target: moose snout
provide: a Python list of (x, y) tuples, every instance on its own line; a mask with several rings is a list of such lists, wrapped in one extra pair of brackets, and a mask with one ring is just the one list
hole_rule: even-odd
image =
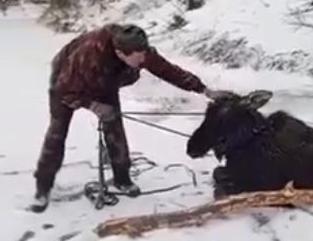
[(198, 157), (197, 153), (191, 151), (187, 151), (187, 154), (192, 158), (197, 158)]
[(199, 152), (194, 149), (196, 148), (192, 148), (190, 144), (188, 145), (187, 146), (187, 152), (186, 150), (187, 155), (191, 157), (192, 158), (196, 158), (201, 156), (201, 154), (199, 154)]

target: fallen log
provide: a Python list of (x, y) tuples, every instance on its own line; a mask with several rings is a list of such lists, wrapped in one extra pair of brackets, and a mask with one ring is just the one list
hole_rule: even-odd
[(145, 232), (165, 228), (176, 228), (196, 226), (201, 226), (205, 224), (210, 220), (231, 213), (237, 212), (244, 209), (249, 208), (272, 206), (280, 206), (291, 205), (297, 207), (303, 207), (303, 205), (313, 205), (313, 190), (295, 189), (291, 181), (283, 189), (275, 191), (263, 191), (238, 194), (210, 203), (203, 204), (186, 210), (167, 213), (145, 215), (121, 218), (109, 220), (101, 224), (95, 229), (99, 237), (106, 237), (112, 235), (128, 235), (131, 237), (138, 237)]

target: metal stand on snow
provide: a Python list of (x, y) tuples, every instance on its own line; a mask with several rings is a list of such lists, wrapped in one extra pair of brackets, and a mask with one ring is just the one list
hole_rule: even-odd
[(85, 185), (84, 192), (87, 198), (93, 203), (94, 203), (96, 209), (102, 209), (105, 205), (109, 205), (112, 206), (117, 204), (119, 200), (118, 199), (114, 194), (108, 192), (108, 188), (105, 182), (104, 167), (105, 163), (109, 163), (109, 158), (107, 149), (105, 145), (103, 130), (103, 123), (100, 119), (99, 122), (98, 126), (99, 138), (98, 161), (99, 162), (98, 173), (99, 182), (95, 181), (89, 182)]

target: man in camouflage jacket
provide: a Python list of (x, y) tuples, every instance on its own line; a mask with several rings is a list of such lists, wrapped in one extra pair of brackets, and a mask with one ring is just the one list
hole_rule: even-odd
[(147, 36), (142, 29), (134, 25), (120, 25), (110, 24), (96, 30), (82, 34), (63, 47), (53, 60), (49, 93), (50, 115), (50, 123), (46, 134), (35, 174), (36, 184), (35, 202), (32, 206), (33, 212), (43, 212), (49, 204), (49, 194), (54, 182), (56, 174), (62, 165), (65, 143), (71, 119), (75, 110), (82, 107), (94, 112), (104, 123), (104, 129), (105, 139), (112, 165), (114, 185), (131, 196), (136, 196), (141, 193), (139, 187), (132, 182), (129, 174), (130, 162), (129, 151), (120, 112), (119, 89), (123, 86), (130, 85), (136, 82), (140, 76), (140, 69), (144, 68), (158, 77), (182, 89), (204, 94), (211, 98), (226, 94), (222, 91), (211, 91), (193, 74), (169, 62), (164, 58), (153, 48), (149, 46)]

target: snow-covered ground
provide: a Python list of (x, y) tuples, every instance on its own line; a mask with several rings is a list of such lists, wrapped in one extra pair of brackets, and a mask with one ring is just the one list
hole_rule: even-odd
[[(144, 191), (184, 183), (183, 187), (174, 191), (131, 199), (122, 196), (118, 205), (97, 212), (93, 206), (81, 193), (85, 183), (97, 177), (97, 172), (84, 163), (90, 162), (97, 166), (97, 121), (93, 115), (84, 110), (78, 111), (74, 117), (67, 142), (65, 165), (58, 176), (52, 195), (52, 201), (47, 211), (39, 215), (25, 211), (34, 194), (34, 180), (32, 176), (48, 122), (47, 91), (51, 58), (62, 45), (75, 36), (74, 34), (56, 34), (33, 21), (39, 10), (28, 7), (22, 13), (19, 8), (8, 12), (7, 17), (0, 18), (0, 64), (1, 68), (0, 95), (1, 122), (0, 129), (0, 188), (1, 192), (0, 207), (0, 240), (9, 241), (52, 241), (56, 240), (95, 241), (99, 240), (93, 231), (97, 224), (110, 218), (142, 214), (157, 213), (178, 210), (212, 201), (212, 187), (211, 170), (218, 163), (212, 156), (192, 161), (185, 153), (186, 138), (126, 120), (125, 123), (131, 151), (135, 157), (137, 151), (158, 165), (134, 178)], [(312, 56), (311, 40), (313, 36), (313, 31), (305, 30), (295, 31), (286, 21), (286, 14), (291, 1), (283, 0), (268, 1), (264, 0), (209, 0), (201, 9), (184, 14), (189, 23), (181, 30), (166, 32), (167, 22), (174, 13), (181, 12), (176, 6), (167, 1), (157, 0), (145, 5), (146, 0), (138, 0), (140, 8), (131, 8), (126, 16), (114, 15), (116, 20), (137, 22), (148, 28), (152, 42), (166, 57), (197, 74), (210, 86), (217, 89), (224, 88), (244, 93), (260, 88), (274, 91), (274, 96), (271, 102), (262, 110), (266, 113), (279, 109), (286, 110), (309, 123), (313, 123), (313, 114), (311, 110), (313, 102), (313, 88), (312, 77), (309, 73), (310, 65), (303, 64), (297, 71), (281, 70), (266, 67), (258, 69), (246, 65), (235, 68), (227, 68), (223, 61), (212, 64), (199, 59), (197, 54), (187, 54), (178, 45), (193, 49), (188, 45), (195, 37), (200, 37), (212, 32), (214, 36), (207, 41), (211, 43), (227, 32), (230, 39), (245, 37), (247, 41), (247, 46), (259, 46), (267, 56), (301, 50)], [(313, 232), (309, 229), (313, 222), (313, 216), (300, 210), (285, 210), (272, 208), (252, 211), (233, 215), (226, 219), (212, 221), (206, 227), (175, 230), (162, 230), (148, 233), (138, 240), (177, 240), (181, 241), (198, 240), (254, 240), (313, 241)], [(140, 82), (122, 91), (123, 111), (146, 111), (150, 110), (183, 111), (204, 111), (206, 99), (195, 94), (184, 92), (158, 80), (144, 70)], [(145, 119), (190, 134), (201, 121), (201, 117), (145, 117)], [(178, 167), (164, 170), (169, 164), (183, 164), (194, 170), (199, 186), (194, 187), (190, 176), (184, 168)], [(129, 7), (129, 3), (137, 1), (120, 1), (113, 10), (119, 13), (119, 8)], [(102, 240), (129, 240), (128, 237), (109, 237)], [(143, 164), (136, 167), (142, 170), (147, 167)], [(151, 4), (153, 2), (165, 3), (164, 5)], [(154, 20), (157, 24), (151, 25)]]

